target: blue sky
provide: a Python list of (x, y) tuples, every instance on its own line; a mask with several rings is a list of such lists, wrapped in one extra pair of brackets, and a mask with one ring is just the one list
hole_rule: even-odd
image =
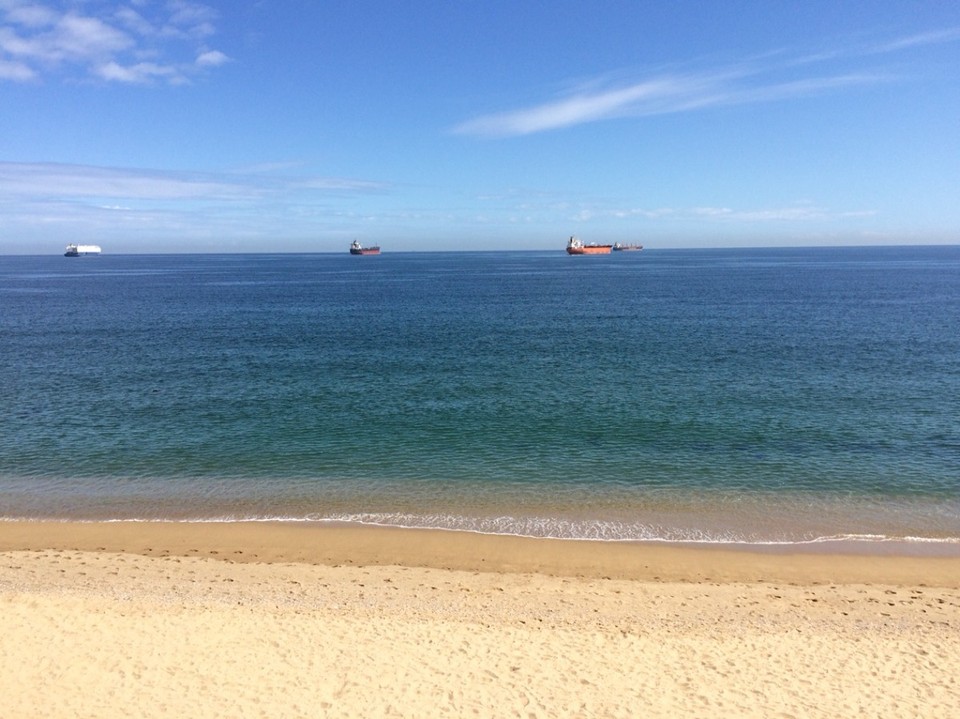
[(58, 253), (67, 242), (96, 242), (107, 252), (342, 252), (353, 238), (392, 251), (562, 248), (571, 233), (587, 241), (642, 242), (647, 248), (960, 243), (960, 3), (950, 0), (921, 2), (759, 1), (599, 2), (536, 0), (190, 2), (185, 0), (67, 1), (0, 0), (0, 254)]

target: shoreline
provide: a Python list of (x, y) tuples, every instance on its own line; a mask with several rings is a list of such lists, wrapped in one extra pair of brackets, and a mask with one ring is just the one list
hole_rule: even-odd
[(954, 545), (828, 542), (804, 545), (721, 545), (552, 539), (441, 530), (316, 523), (236, 522), (231, 523), (0, 521), (0, 552), (52, 550), (136, 554), (147, 556), (205, 557), (239, 563), (287, 563), (321, 565), (394, 566), (502, 573), (653, 581), (771, 582), (916, 585), (960, 588), (960, 557)]

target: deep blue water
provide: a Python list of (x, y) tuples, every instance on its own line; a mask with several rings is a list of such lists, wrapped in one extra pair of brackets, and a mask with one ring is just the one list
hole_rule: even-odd
[(960, 247), (869, 248), (649, 251), (580, 258), (556, 252), (341, 255), (211, 255), (0, 258), (0, 516), (72, 518), (329, 519), (559, 536), (801, 542), (839, 536), (960, 540)]

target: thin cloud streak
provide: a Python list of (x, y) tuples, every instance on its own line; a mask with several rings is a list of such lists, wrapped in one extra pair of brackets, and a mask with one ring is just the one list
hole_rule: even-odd
[(560, 101), (522, 110), (482, 116), (453, 128), (456, 134), (496, 137), (519, 136), (599, 121), (625, 117), (639, 117), (684, 112), (714, 107), (785, 100), (811, 95), (843, 87), (874, 84), (890, 79), (880, 74), (851, 74), (814, 78), (770, 84), (754, 87), (732, 87), (714, 75), (695, 75), (664, 77), (630, 86), (592, 94), (575, 95)]
[(261, 174), (222, 173), (218, 174), (181, 173), (46, 163), (14, 163), (0, 162), (0, 195), (30, 199), (34, 201), (95, 198), (117, 203), (121, 200), (163, 201), (170, 200), (251, 201), (270, 195), (280, 195), (302, 191), (327, 192), (367, 192), (385, 189), (384, 183), (343, 178), (310, 176), (306, 177), (265, 177)]
[(837, 58), (841, 55), (863, 57), (898, 51), (923, 45), (950, 42), (960, 39), (960, 27), (906, 37), (854, 53), (837, 52), (779, 61), (776, 65), (762, 66), (756, 60), (716, 71), (666, 74), (639, 82), (605, 89), (575, 92), (564, 98), (527, 108), (483, 115), (455, 126), (453, 134), (483, 137), (504, 137), (519, 136), (623, 117), (640, 117), (685, 112), (713, 107), (791, 100), (847, 88), (870, 86), (895, 80), (889, 73), (872, 70), (783, 79), (769, 77), (785, 70)]
[(0, 163), (0, 194), (33, 198), (116, 198), (150, 200), (193, 199), (221, 199), (250, 197), (257, 193), (242, 184), (220, 181), (197, 175), (166, 173), (50, 163)]
[(876, 53), (886, 53), (916, 47), (947, 43), (960, 40), (960, 28), (947, 28), (940, 30), (922, 33), (898, 39), (878, 46), (872, 50)]

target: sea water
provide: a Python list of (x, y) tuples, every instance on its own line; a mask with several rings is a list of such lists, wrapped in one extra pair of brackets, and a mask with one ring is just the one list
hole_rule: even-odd
[(960, 544), (960, 247), (661, 250), (574, 257), (552, 252), (236, 255), (151, 255), (0, 258), (0, 514), (2, 518), (332, 521), (595, 539), (771, 543), (850, 538)]

